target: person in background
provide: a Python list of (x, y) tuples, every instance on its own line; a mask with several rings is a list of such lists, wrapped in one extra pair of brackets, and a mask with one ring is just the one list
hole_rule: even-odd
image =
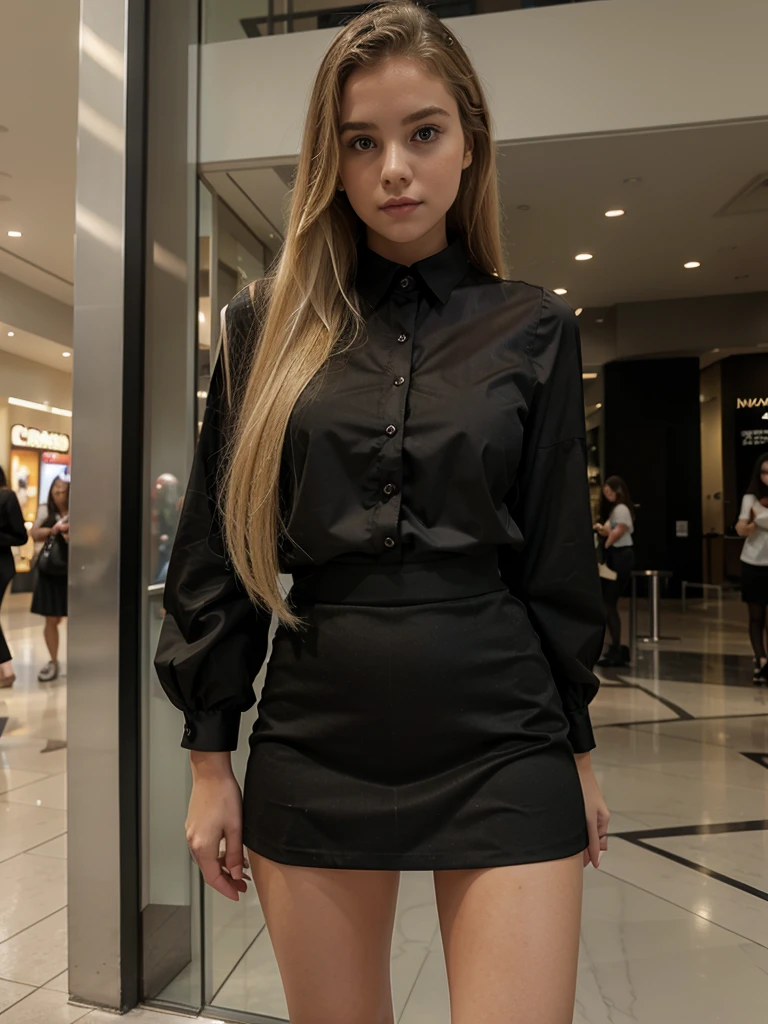
[(605, 522), (595, 524), (594, 529), (604, 540), (606, 565), (618, 574), (615, 580), (601, 578), (601, 582), (610, 644), (597, 664), (604, 667), (622, 667), (629, 664), (630, 656), (629, 646), (621, 646), (621, 623), (618, 604), (628, 585), (635, 562), (633, 539), (635, 511), (626, 483), (619, 476), (610, 476), (603, 486), (603, 505), (601, 517)]
[[(0, 607), (5, 593), (15, 574), (15, 565), (11, 547), (24, 545), (27, 540), (27, 533), (20, 505), (15, 493), (9, 488), (4, 470), (0, 466)], [(8, 688), (12, 686), (16, 678), (13, 668), (12, 657), (0, 624), (0, 688)]]
[[(48, 682), (55, 680), (59, 674), (59, 625), (62, 619), (67, 617), (67, 576), (49, 576), (38, 572), (31, 607), (32, 612), (45, 617), (44, 637), (50, 656), (49, 663), (38, 673), (38, 682)], [(69, 503), (70, 483), (58, 476), (53, 482), (50, 489), (47, 506), (41, 506), (31, 532), (32, 540), (45, 542), (49, 537), (60, 533), (69, 542)]]
[(749, 635), (754, 655), (753, 681), (757, 683), (768, 683), (768, 659), (765, 646), (766, 612), (768, 605), (768, 452), (763, 452), (756, 461), (747, 490), (743, 497), (739, 517), (735, 527), (737, 534), (745, 539), (740, 558), (742, 565), (741, 588), (742, 601), (748, 605)]

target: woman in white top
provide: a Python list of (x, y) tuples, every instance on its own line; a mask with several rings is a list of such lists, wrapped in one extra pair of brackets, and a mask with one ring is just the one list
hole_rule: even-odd
[(763, 452), (757, 460), (747, 491), (743, 497), (739, 518), (736, 524), (736, 533), (745, 539), (741, 555), (742, 568), (741, 585), (742, 600), (749, 605), (749, 633), (755, 660), (753, 680), (758, 683), (768, 683), (768, 659), (765, 648), (766, 610), (768, 606), (768, 452)]
[(603, 487), (603, 513), (604, 523), (596, 523), (594, 529), (604, 539), (606, 565), (618, 574), (615, 580), (601, 579), (608, 632), (610, 637), (610, 644), (597, 665), (609, 667), (621, 667), (629, 664), (630, 656), (629, 646), (621, 646), (621, 621), (617, 605), (630, 580), (635, 561), (633, 539), (635, 510), (626, 483), (619, 476), (609, 476)]

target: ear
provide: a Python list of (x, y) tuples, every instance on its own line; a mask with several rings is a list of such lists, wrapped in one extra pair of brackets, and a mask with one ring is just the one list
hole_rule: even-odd
[(462, 170), (467, 168), (472, 163), (473, 155), (473, 143), (472, 139), (468, 139), (466, 143), (465, 151), (462, 164)]

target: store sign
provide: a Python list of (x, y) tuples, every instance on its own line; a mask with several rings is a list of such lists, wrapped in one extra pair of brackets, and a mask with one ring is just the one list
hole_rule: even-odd
[(736, 409), (749, 408), (756, 408), (768, 406), (768, 397), (763, 397), (761, 398), (737, 398), (736, 403)]
[(20, 424), (14, 424), (11, 429), (11, 443), (14, 448), (26, 448), (65, 453), (70, 450), (70, 440), (69, 435), (26, 427)]

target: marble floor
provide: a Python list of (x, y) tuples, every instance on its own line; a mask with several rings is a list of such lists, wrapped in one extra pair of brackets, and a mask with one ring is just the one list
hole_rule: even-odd
[[(683, 615), (679, 602), (665, 602), (663, 634), (676, 638), (640, 647), (635, 663), (625, 670), (605, 671), (601, 690), (592, 707), (598, 745), (592, 762), (612, 814), (609, 848), (598, 871), (587, 868), (575, 1024), (764, 1024), (768, 1019), (768, 688), (753, 686), (743, 610), (738, 598), (728, 597), (720, 608), (693, 600)], [(10, 595), (2, 619), (17, 658), (18, 683), (0, 697), (0, 1024), (106, 1024), (114, 1016), (68, 1003), (66, 968), (66, 676), (54, 684), (37, 684), (36, 670), (46, 659), (39, 620), (29, 614), (27, 595)], [(244, 1011), (284, 1019), (287, 1015), (271, 946), (254, 893), (239, 905), (217, 903), (213, 923), (213, 1011), (222, 1019), (241, 1019)], [(449, 1024), (449, 1003), (430, 874), (406, 872), (402, 877), (392, 956), (393, 991), (398, 1024)], [(143, 1008), (127, 1016), (138, 1024), (179, 1024), (189, 1016)], [(186, 982), (182, 973), (163, 994), (168, 1009), (182, 1001)]]

